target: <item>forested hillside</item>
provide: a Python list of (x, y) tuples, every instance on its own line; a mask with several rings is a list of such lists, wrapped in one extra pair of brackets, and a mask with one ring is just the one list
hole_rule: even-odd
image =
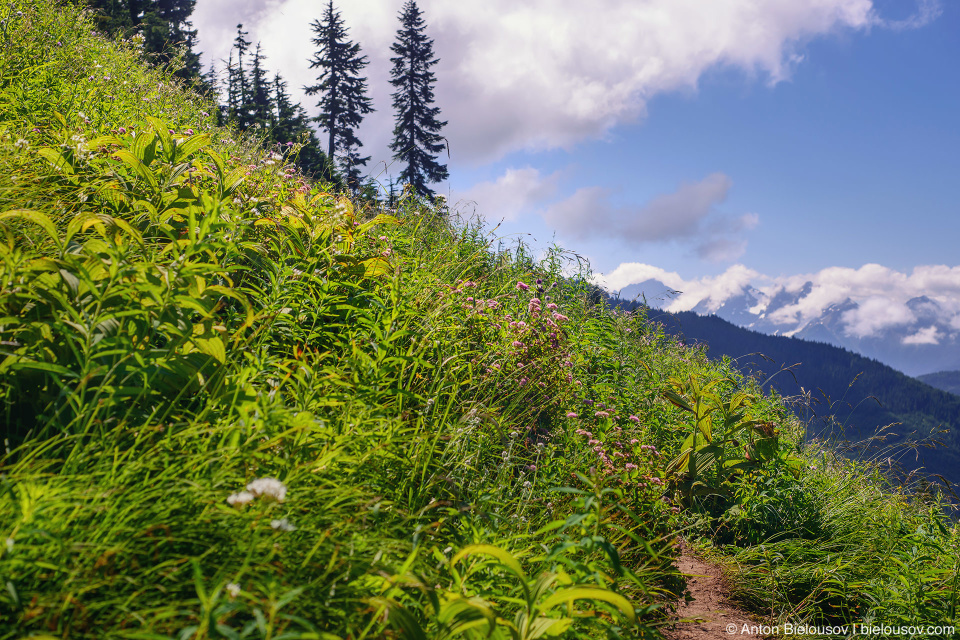
[[(906, 470), (924, 468), (927, 472), (941, 475), (953, 482), (960, 482), (960, 398), (905, 375), (879, 362), (831, 345), (780, 336), (772, 336), (743, 329), (715, 316), (703, 316), (690, 312), (671, 314), (657, 312), (656, 318), (668, 333), (682, 337), (688, 342), (704, 345), (710, 358), (730, 357), (737, 368), (756, 377), (783, 396), (797, 398), (793, 405), (801, 415), (809, 418), (808, 434), (825, 438), (837, 437), (852, 442), (864, 440), (889, 424), (884, 440), (865, 455), (886, 457), (891, 453)], [(912, 439), (923, 439), (935, 432), (933, 438), (943, 444), (934, 448), (924, 447), (915, 453), (896, 446)]]

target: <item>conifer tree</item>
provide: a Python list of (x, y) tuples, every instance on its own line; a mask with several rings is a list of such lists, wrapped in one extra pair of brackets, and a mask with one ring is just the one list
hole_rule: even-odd
[(247, 111), (249, 115), (251, 127), (257, 125), (266, 130), (272, 129), (275, 124), (273, 116), (273, 106), (270, 93), (271, 87), (267, 77), (266, 71), (263, 67), (264, 57), (261, 52), (261, 46), (258, 42), (255, 52), (250, 77), (250, 98)]
[(434, 101), (433, 86), (437, 78), (431, 68), (440, 60), (433, 55), (433, 41), (424, 34), (426, 26), (415, 0), (407, 0), (400, 14), (401, 27), (397, 33), (397, 38), (391, 49), (397, 56), (392, 58), (391, 84), (398, 90), (392, 94), (395, 117), (394, 139), (390, 146), (395, 158), (406, 164), (400, 175), (401, 182), (411, 184), (418, 194), (433, 198), (435, 193), (427, 185), (448, 178), (447, 166), (437, 162), (437, 154), (444, 148), (443, 137), (438, 133), (447, 122), (438, 120), (440, 108), (431, 106)]
[[(237, 24), (237, 35), (234, 40), (230, 55), (231, 62), (228, 66), (228, 117), (244, 130), (251, 125), (250, 109), (251, 97), (248, 76), (243, 67), (244, 58), (252, 42), (245, 39), (248, 33), (242, 30), (243, 24)], [(236, 65), (232, 63), (234, 49), (237, 53)]]
[(320, 113), (315, 119), (327, 133), (327, 154), (330, 159), (339, 158), (343, 171), (355, 181), (351, 188), (358, 187), (359, 167), (367, 163), (371, 157), (360, 157), (359, 149), (362, 145), (355, 133), (365, 115), (373, 111), (370, 100), (367, 96), (366, 78), (359, 75), (368, 62), (366, 56), (361, 55), (359, 45), (348, 40), (347, 31), (339, 12), (334, 10), (333, 0), (329, 1), (322, 20), (315, 20), (311, 25), (315, 35), (311, 42), (319, 48), (310, 61), (310, 69), (320, 69), (316, 84), (305, 88), (307, 95), (321, 94), (319, 103)]
[(144, 53), (160, 64), (171, 62), (179, 46), (184, 48), (184, 67), (175, 74), (186, 80), (201, 80), (200, 55), (194, 50), (196, 43), (196, 31), (189, 20), (197, 0), (87, 0), (87, 4), (94, 9), (98, 25), (107, 32), (129, 37), (139, 30), (144, 35)]

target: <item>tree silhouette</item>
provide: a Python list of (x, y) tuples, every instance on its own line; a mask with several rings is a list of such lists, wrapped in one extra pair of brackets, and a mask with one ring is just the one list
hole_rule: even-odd
[(311, 26), (316, 36), (311, 41), (318, 49), (310, 61), (310, 69), (320, 69), (316, 84), (305, 88), (307, 95), (321, 94), (317, 105), (321, 111), (315, 120), (327, 132), (328, 140), (327, 157), (338, 159), (351, 187), (355, 190), (359, 187), (359, 167), (365, 165), (371, 157), (360, 157), (359, 150), (362, 145), (355, 133), (365, 115), (373, 111), (370, 100), (367, 96), (366, 79), (359, 74), (368, 63), (366, 56), (361, 56), (359, 45), (348, 40), (347, 31), (339, 12), (334, 10), (333, 1), (329, 1), (322, 20), (315, 20)]
[(445, 146), (440, 131), (448, 122), (438, 120), (440, 108), (431, 106), (434, 101), (433, 86), (437, 78), (431, 69), (439, 60), (433, 56), (433, 40), (425, 35), (426, 26), (415, 0), (408, 0), (403, 6), (400, 16), (401, 24), (396, 41), (390, 48), (397, 56), (392, 58), (391, 84), (398, 89), (392, 94), (395, 117), (394, 139), (390, 146), (395, 158), (406, 164), (400, 175), (400, 180), (413, 186), (418, 194), (433, 198), (435, 193), (426, 185), (446, 179), (449, 175), (446, 166), (437, 162), (437, 155)]

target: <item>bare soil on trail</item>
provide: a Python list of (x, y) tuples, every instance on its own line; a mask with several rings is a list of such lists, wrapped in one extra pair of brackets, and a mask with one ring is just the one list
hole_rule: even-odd
[(724, 638), (738, 640), (761, 640), (763, 636), (743, 632), (744, 626), (756, 626), (761, 624), (754, 616), (740, 609), (730, 601), (728, 585), (720, 568), (694, 557), (687, 546), (683, 545), (677, 568), (687, 577), (687, 587), (693, 599), (685, 603), (681, 602), (675, 614), (676, 623), (664, 629), (664, 637), (668, 640), (715, 640)]

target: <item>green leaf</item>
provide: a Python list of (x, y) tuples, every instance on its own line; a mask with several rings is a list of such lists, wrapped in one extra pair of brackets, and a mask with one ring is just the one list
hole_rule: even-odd
[(178, 146), (178, 155), (182, 158), (186, 158), (188, 157), (200, 149), (209, 145), (212, 141), (208, 133), (204, 133), (194, 135), (187, 139)]
[(487, 555), (494, 558), (522, 579), (526, 580), (525, 574), (518, 560), (512, 555), (506, 551), (498, 547), (491, 545), (469, 545), (456, 554), (450, 561), (450, 565), (453, 566), (468, 556), (473, 555)]
[(582, 585), (557, 591), (538, 605), (542, 611), (548, 611), (561, 604), (565, 604), (574, 600), (588, 600), (605, 602), (614, 606), (618, 609), (632, 622), (637, 622), (633, 606), (625, 597), (617, 593), (604, 589), (587, 585)]
[(671, 390), (664, 390), (663, 395), (666, 399), (678, 407), (691, 413), (695, 413), (694, 408), (682, 396)]
[(48, 216), (41, 212), (27, 209), (13, 209), (0, 214), (0, 221), (8, 219), (18, 219), (31, 222), (41, 227), (52, 240), (59, 245), (59, 235), (55, 226)]
[(158, 187), (158, 183), (153, 173), (146, 164), (139, 159), (132, 152), (122, 149), (115, 152), (113, 156), (131, 167), (139, 177), (150, 185), (155, 191)]
[(226, 351), (222, 339), (218, 337), (211, 338), (194, 338), (193, 341), (200, 351), (215, 358), (221, 363), (225, 363), (226, 359)]

